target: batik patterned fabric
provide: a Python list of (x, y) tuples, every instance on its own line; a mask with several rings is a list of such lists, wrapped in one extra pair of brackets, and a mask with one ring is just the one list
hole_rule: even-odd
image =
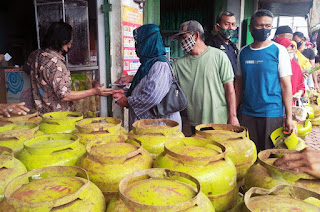
[(72, 107), (72, 102), (62, 102), (61, 100), (68, 95), (71, 91), (71, 81), (70, 72), (67, 68), (65, 64), (65, 57), (52, 50), (46, 49), (47, 50), (38, 49), (30, 54), (26, 64), (30, 70), (30, 75), (32, 91), (33, 98), (36, 109), (42, 114), (49, 112), (62, 111), (70, 111)]

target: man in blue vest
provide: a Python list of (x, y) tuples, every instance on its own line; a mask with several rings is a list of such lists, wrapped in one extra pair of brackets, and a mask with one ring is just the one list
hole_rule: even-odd
[(283, 126), (284, 108), (286, 113), (285, 124), (285, 130), (290, 132), (293, 130), (292, 115), (292, 98), (291, 77), (292, 73), (289, 55), (284, 47), (267, 39), (270, 35), (273, 21), (273, 14), (267, 10), (258, 10), (252, 15), (249, 29), (254, 39), (254, 42), (244, 47), (240, 52), (238, 59), (238, 65), (235, 86), (238, 105), (242, 98), (242, 121), (241, 125), (246, 126), (249, 130), (250, 138), (255, 142), (258, 151), (274, 147), (270, 138), (271, 133), (276, 129)]
[(235, 43), (232, 42), (231, 39), (234, 35), (236, 32), (237, 27), (236, 24), (236, 19), (233, 13), (232, 13), (228, 11), (223, 11), (218, 14), (216, 21), (215, 28), (218, 34), (214, 35), (210, 34), (210, 36), (205, 40), (206, 44), (206, 45), (214, 47), (219, 49), (225, 52), (227, 55), (232, 65), (234, 75), (236, 75), (237, 61), (238, 49)]

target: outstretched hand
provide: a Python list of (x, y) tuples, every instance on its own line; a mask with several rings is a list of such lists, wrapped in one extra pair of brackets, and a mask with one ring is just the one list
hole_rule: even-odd
[(25, 115), (30, 111), (26, 106), (25, 108), (25, 102), (20, 102), (22, 103), (14, 103), (4, 104), (0, 104), (0, 114), (2, 114), (7, 117), (11, 117), (11, 115), (10, 114)]
[(98, 84), (93, 88), (94, 90), (95, 95), (104, 96), (108, 96), (112, 94), (113, 89), (111, 88), (103, 88), (104, 84)]
[(288, 154), (287, 154), (276, 160), (273, 164), (278, 167), (283, 169), (306, 173), (315, 177), (320, 178), (320, 151), (310, 148), (305, 148), (305, 149), (296, 153)]

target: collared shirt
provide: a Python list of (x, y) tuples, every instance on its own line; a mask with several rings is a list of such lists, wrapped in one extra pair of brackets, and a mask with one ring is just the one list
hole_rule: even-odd
[[(145, 76), (134, 89), (130, 96), (126, 99), (128, 99), (130, 115), (130, 128), (134, 122), (141, 119), (159, 119), (159, 117), (153, 115), (150, 111), (153, 107), (160, 103), (167, 94), (168, 93), (172, 83), (172, 73), (168, 64), (169, 63), (157, 61), (150, 69), (148, 75)], [(169, 115), (161, 118), (165, 119), (169, 119), (178, 122), (181, 130), (182, 124), (180, 115), (179, 111)]]
[(238, 50), (235, 44), (230, 41), (229, 44), (225, 43), (224, 41), (220, 39), (218, 35), (215, 35), (210, 37), (206, 40), (206, 44), (209, 46), (211, 46), (219, 49), (225, 52), (227, 55), (232, 65), (234, 75), (236, 74), (237, 66), (237, 60)]
[(62, 102), (61, 100), (68, 95), (71, 91), (71, 79), (70, 72), (67, 68), (65, 64), (65, 57), (52, 50), (47, 49), (45, 50), (39, 49), (32, 52), (29, 57), (25, 65), (26, 65), (30, 72), (31, 83), (33, 99), (35, 104), (36, 109), (42, 114), (50, 112), (61, 111), (67, 111), (71, 110), (72, 102)]

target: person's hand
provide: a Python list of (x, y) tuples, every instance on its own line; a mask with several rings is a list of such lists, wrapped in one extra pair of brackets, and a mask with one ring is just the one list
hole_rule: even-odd
[(232, 117), (228, 117), (228, 122), (227, 123), (232, 125), (239, 126), (240, 126), (238, 119), (236, 116), (230, 116)]
[(127, 75), (125, 76), (123, 76), (119, 78), (119, 79), (114, 82), (114, 83), (119, 84), (128, 84), (132, 82), (134, 77), (135, 76)]
[(292, 120), (292, 118), (288, 118), (288, 116), (285, 120), (284, 132), (285, 131), (291, 133), (293, 132), (294, 128), (294, 124)]
[(291, 154), (287, 154), (276, 160), (273, 164), (274, 165), (280, 168), (288, 170), (293, 170), (293, 171), (306, 173), (313, 176), (317, 178), (320, 178), (320, 151), (310, 148), (305, 148), (305, 149), (299, 152)]
[(305, 80), (306, 79), (309, 77), (309, 74), (306, 72), (303, 72), (303, 76)]
[(95, 95), (104, 96), (110, 96), (108, 95), (112, 94), (113, 89), (111, 88), (103, 88), (104, 84), (98, 84), (93, 88), (94, 92)]
[(118, 99), (119, 98), (123, 98), (121, 97), (125, 96), (124, 91), (123, 89), (118, 89), (120, 90), (114, 90), (110, 93), (113, 95), (113, 98)]
[(26, 107), (25, 106), (25, 102), (20, 102), (22, 103), (14, 103), (4, 104), (0, 104), (0, 114), (2, 114), (7, 117), (11, 117), (10, 113), (20, 115), (26, 115), (30, 110)]
[(128, 107), (129, 106), (127, 98), (124, 94), (122, 97), (115, 102), (117, 104), (121, 107)]
[(304, 92), (300, 90), (294, 94), (293, 97), (293, 98), (297, 100), (300, 99), (303, 93)]

